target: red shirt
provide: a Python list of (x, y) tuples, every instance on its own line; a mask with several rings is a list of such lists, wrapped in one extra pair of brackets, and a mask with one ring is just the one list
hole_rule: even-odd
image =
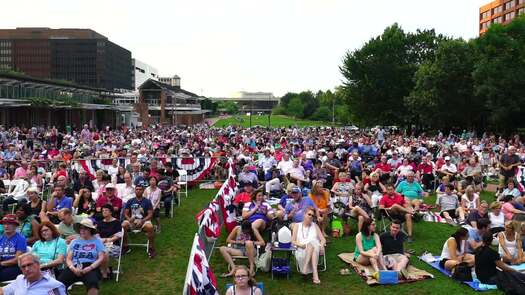
[(238, 194), (237, 195), (234, 199), (233, 203), (236, 204), (243, 203), (245, 204), (251, 202), (251, 199), (250, 194), (247, 193), (247, 192), (243, 192)]
[(96, 208), (100, 208), (104, 205), (109, 203), (110, 204), (115, 208), (118, 209), (117, 212), (121, 212), (120, 211), (122, 207), (122, 199), (119, 198), (115, 196), (112, 199), (110, 203), (109, 199), (104, 194), (97, 199), (96, 204)]
[(403, 196), (397, 193), (393, 193), (393, 198), (387, 194), (384, 194), (379, 203), (381, 205), (385, 207), (383, 208), (389, 208), (393, 206), (395, 204), (399, 204), (397, 205), (404, 206), (405, 204), (405, 200)]
[(424, 174), (432, 174), (433, 172), (433, 166), (430, 164), (424, 162), (418, 165), (417, 171), (418, 171)]
[(388, 173), (390, 173), (392, 171), (392, 167), (387, 163), (383, 163), (381, 162), (379, 163), (375, 166), (376, 170), (379, 169), (383, 172)]

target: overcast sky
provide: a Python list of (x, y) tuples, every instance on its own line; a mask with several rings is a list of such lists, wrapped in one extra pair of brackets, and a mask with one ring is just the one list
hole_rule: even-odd
[(1, 28), (29, 27), (73, 28), (91, 28), (131, 51), (133, 56), (159, 69), (160, 74), (166, 76), (177, 74), (182, 78), (182, 87), (190, 91), (207, 96), (227, 96), (236, 91), (268, 91), (278, 95), (291, 91), (331, 89), (340, 84), (342, 77), (338, 68), (346, 51), (357, 49), (372, 37), (381, 34), (385, 27), (397, 22), (407, 31), (435, 28), (438, 33), (466, 39), (478, 36), (478, 19), (479, 7), (490, 0), (281, 0), (153, 0), (145, 1), (123, 0), (52, 0), (44, 1), (11, 0), (2, 2)]

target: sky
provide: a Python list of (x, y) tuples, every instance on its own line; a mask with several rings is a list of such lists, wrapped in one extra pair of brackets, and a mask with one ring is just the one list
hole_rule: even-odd
[(0, 19), (0, 28), (33, 27), (68, 28), (90, 28), (107, 37), (113, 42), (131, 51), (133, 57), (157, 68), (162, 76), (180, 75), (183, 89), (209, 97), (226, 97), (237, 91), (259, 91), (272, 92), (277, 96), (290, 92), (328, 90), (340, 85), (343, 79), (339, 67), (346, 52), (356, 50), (371, 38), (381, 34), (386, 27), (396, 22), (406, 31), (433, 28), (444, 35), (468, 39), (478, 37), (479, 7), (491, 0), (237, 0), (152, 0), (146, 1), (118, 0), (17, 0), (2, 2), (2, 15)]

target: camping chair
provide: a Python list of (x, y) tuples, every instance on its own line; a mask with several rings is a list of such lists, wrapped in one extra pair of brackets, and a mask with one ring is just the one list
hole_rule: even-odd
[[(378, 217), (381, 221), (382, 231), (385, 232), (389, 231), (389, 228), (394, 218), (390, 215), (389, 211), (384, 209), (379, 211)], [(404, 218), (400, 220), (401, 224), (401, 232), (408, 236), (408, 234), (405, 230), (404, 227), (406, 223), (406, 219)]]
[(178, 170), (179, 175), (177, 183), (180, 187), (179, 191), (177, 193), (178, 204), (180, 205), (181, 198), (180, 196), (184, 194), (186, 198), (187, 196), (188, 198), (188, 178), (187, 171), (185, 170)]
[[(261, 246), (259, 245), (255, 245), (255, 252), (256, 252), (254, 265), (255, 267), (255, 272), (256, 274), (258, 269), (257, 262), (258, 261), (260, 254), (260, 250)], [(240, 255), (238, 256), (232, 256), (232, 258), (234, 262), (237, 260), (243, 260), (248, 261), (248, 257), (246, 256)], [(232, 266), (228, 265), (228, 271), (231, 271), (231, 267)], [(228, 244), (228, 247), (232, 248), (232, 244)]]

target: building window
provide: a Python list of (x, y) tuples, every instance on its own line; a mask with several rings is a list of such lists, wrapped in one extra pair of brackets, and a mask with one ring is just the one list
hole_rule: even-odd
[(515, 17), (515, 13), (514, 11), (506, 14), (505, 15), (504, 21), (505, 19), (505, 21), (509, 21), (513, 19)]
[(506, 10), (510, 9), (515, 6), (515, 4), (514, 0), (513, 0), (511, 1), (510, 1), (504, 4), (504, 10)]
[(498, 17), (493, 19), (493, 23), (502, 23), (503, 21), (503, 17), (501, 16)]
[(503, 11), (503, 7), (501, 6), (499, 6), (493, 9), (493, 15), (496, 14), (501, 13)]

